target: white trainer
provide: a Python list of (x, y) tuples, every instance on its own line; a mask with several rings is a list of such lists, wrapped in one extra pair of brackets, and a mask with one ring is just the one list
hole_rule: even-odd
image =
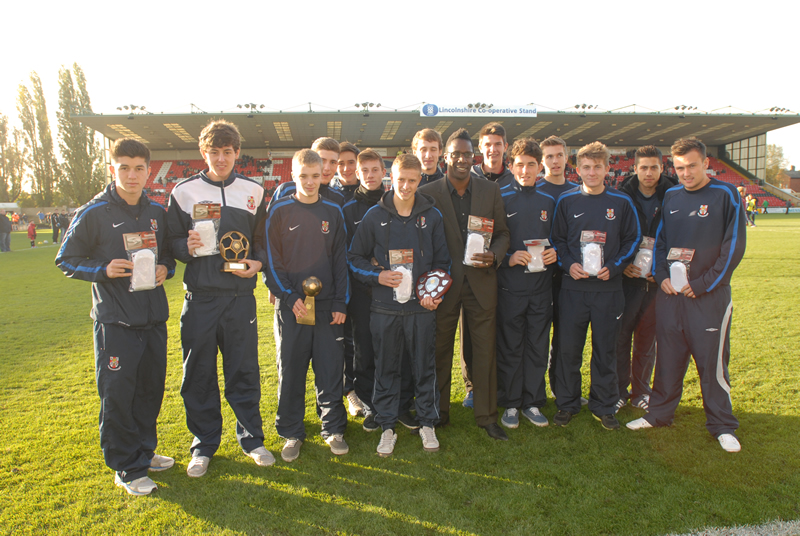
[(153, 457), (150, 461), (150, 471), (162, 471), (166, 470), (170, 468), (174, 465), (174, 459), (170, 457), (164, 456), (155, 453)]
[(741, 446), (739, 442), (735, 436), (731, 434), (722, 434), (717, 438), (721, 446), (725, 451), (733, 453), (734, 452), (738, 452), (741, 450)]
[(346, 396), (348, 401), (348, 410), (351, 416), (364, 416), (365, 414), (364, 406), (363, 404), (355, 392), (356, 391), (351, 390)]
[(207, 471), (211, 458), (206, 456), (193, 456), (187, 468), (187, 475), (190, 477), (201, 477), (205, 475)]
[(130, 482), (123, 482), (119, 475), (115, 473), (115, 484), (120, 487), (121, 487), (130, 494), (136, 496), (144, 496), (149, 494), (153, 491), (157, 490), (157, 485), (147, 476), (136, 479)]
[(423, 448), (426, 452), (437, 452), (440, 446), (433, 427), (423, 426), (420, 430), (420, 436), (422, 440)]
[(378, 455), (382, 457), (387, 457), (392, 455), (397, 439), (397, 434), (391, 429), (383, 430), (377, 450)]
[(647, 420), (642, 417), (627, 423), (626, 426), (628, 429), (636, 431), (646, 429), (653, 428), (652, 424), (650, 424)]
[(264, 467), (270, 466), (275, 463), (275, 459), (273, 455), (266, 448), (262, 446), (253, 450), (245, 454), (254, 460), (257, 465)]

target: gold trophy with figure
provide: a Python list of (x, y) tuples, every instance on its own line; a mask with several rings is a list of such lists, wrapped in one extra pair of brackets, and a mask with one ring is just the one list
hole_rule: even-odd
[(307, 310), (307, 315), (297, 320), (298, 324), (315, 326), (315, 300), (314, 296), (318, 295), (321, 291), (322, 287), (321, 281), (316, 277), (312, 276), (304, 280), (302, 285), (303, 291), (306, 296), (304, 303)]
[(242, 261), (248, 257), (250, 247), (248, 239), (241, 233), (237, 231), (232, 231), (225, 234), (219, 241), (219, 251), (225, 262), (222, 272), (231, 272), (248, 269), (248, 265)]

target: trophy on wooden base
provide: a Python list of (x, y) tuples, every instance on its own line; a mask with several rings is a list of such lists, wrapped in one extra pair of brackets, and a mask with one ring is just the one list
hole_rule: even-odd
[(237, 231), (232, 231), (225, 234), (219, 241), (219, 251), (225, 262), (222, 272), (231, 272), (248, 269), (248, 265), (242, 261), (248, 257), (250, 247), (248, 239), (241, 233)]
[(315, 315), (316, 311), (315, 304), (315, 300), (314, 296), (318, 295), (321, 291), (322, 287), (321, 281), (316, 277), (312, 276), (304, 280), (302, 285), (303, 291), (306, 295), (304, 302), (304, 304), (307, 310), (307, 315), (296, 320), (298, 324), (315, 326)]

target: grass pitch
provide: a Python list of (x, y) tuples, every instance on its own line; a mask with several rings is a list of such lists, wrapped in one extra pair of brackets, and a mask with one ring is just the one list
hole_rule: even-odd
[[(97, 432), (98, 397), (95, 385), (88, 283), (68, 280), (53, 265), (56, 249), (51, 245), (32, 249), (23, 232), (12, 234), (12, 253), (0, 257), (0, 534), (322, 534), (659, 534), (685, 532), (702, 527), (756, 524), (778, 519), (800, 519), (800, 428), (798, 343), (800, 339), (800, 215), (758, 215), (758, 228), (748, 229), (748, 250), (734, 277), (731, 374), (734, 411), (741, 422), (742, 453), (726, 454), (706, 431), (698, 380), (691, 366), (674, 427), (640, 432), (603, 430), (585, 409), (565, 428), (535, 428), (524, 420), (506, 444), (489, 439), (459, 402), (464, 392), (454, 388), (453, 425), (439, 432), (441, 452), (423, 453), (420, 439), (401, 428), (394, 456), (383, 460), (375, 454), (379, 435), (362, 431), (359, 418), (348, 423), (349, 455), (335, 458), (321, 439), (309, 387), (306, 424), (309, 437), (297, 462), (259, 469), (235, 444), (232, 412), (223, 404), (226, 425), (220, 449), (203, 479), (189, 479), (185, 473), (191, 442), (179, 393), (181, 374), (179, 327), (182, 270), (166, 284), (171, 310), (167, 388), (159, 425), (159, 452), (176, 458), (176, 468), (152, 475), (160, 490), (149, 497), (134, 498), (113, 485), (113, 473), (104, 465)], [(277, 382), (271, 311), (263, 285), (258, 287), (260, 350), (266, 446), (277, 456), (283, 443), (274, 430)], [(627, 406), (618, 416), (623, 424), (644, 414)], [(556, 407), (550, 399), (543, 412), (551, 419)], [(460, 373), (455, 366), (453, 386), (460, 386)], [(584, 391), (588, 391), (588, 374), (585, 370)]]

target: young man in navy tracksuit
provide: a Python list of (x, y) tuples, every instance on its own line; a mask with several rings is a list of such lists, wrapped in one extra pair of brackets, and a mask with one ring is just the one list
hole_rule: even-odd
[[(561, 347), (557, 369), (556, 403), (558, 410), (553, 420), (556, 425), (565, 426), (580, 409), (581, 379), (580, 369), (588, 325), (592, 326), (591, 384), (588, 405), (591, 412), (608, 429), (619, 429), (619, 424), (614, 416), (616, 403), (619, 399), (617, 380), (615, 345), (624, 306), (622, 286), (622, 272), (634, 253), (641, 237), (636, 211), (629, 196), (605, 187), (603, 181), (609, 169), (609, 151), (601, 142), (595, 142), (580, 149), (577, 156), (578, 172), (583, 182), (580, 188), (563, 194), (558, 202), (551, 237), (558, 253), (558, 263), (564, 273), (560, 295), (560, 341)], [(584, 267), (581, 241), (583, 232), (605, 233), (600, 268), (596, 275), (590, 275)]]
[(187, 415), (187, 425), (194, 438), (191, 448), (192, 458), (187, 468), (189, 477), (200, 477), (206, 474), (211, 459), (220, 445), (223, 424), (217, 375), (217, 353), (221, 352), (226, 385), (225, 396), (236, 417), (236, 437), (243, 451), (262, 467), (272, 465), (275, 457), (262, 446), (264, 437), (260, 409), (261, 388), (258, 355), (257, 313), (254, 293), (257, 275), (265, 261), (263, 249), (255, 244), (245, 262), (247, 270), (223, 272), (224, 258), (219, 254), (195, 256), (196, 250), (204, 246), (200, 233), (193, 228), (194, 205), (211, 203), (219, 205), (220, 214), (217, 241), (229, 232), (240, 232), (252, 245), (257, 224), (264, 219), (264, 194), (262, 185), (232, 171), (240, 150), (240, 135), (235, 125), (226, 121), (213, 121), (200, 132), (199, 147), (208, 169), (177, 184), (170, 195), (168, 217), (170, 245), (176, 258), (185, 263), (184, 284), (186, 292), (181, 320), (181, 340), (184, 364), (181, 391)]
[[(114, 182), (79, 210), (64, 236), (55, 263), (68, 277), (92, 282), (95, 361), (96, 379), (101, 400), (100, 423), (100, 441), (107, 466), (115, 471), (115, 483), (133, 495), (147, 495), (157, 488), (147, 472), (169, 469), (174, 463), (174, 459), (154, 453), (157, 446), (157, 420), (163, 399), (167, 362), (167, 333), (168, 305), (162, 282), (174, 274), (175, 262), (171, 257), (166, 239), (166, 212), (163, 206), (149, 200), (142, 191), (149, 175), (150, 151), (143, 143), (132, 139), (119, 139), (110, 148)], [(133, 264), (126, 255), (124, 233), (154, 232), (157, 244), (156, 288), (133, 292), (129, 290)]]
[[(557, 136), (550, 136), (540, 143), (543, 154), (543, 163), (545, 170), (545, 177), (536, 183), (537, 189), (552, 196), (558, 201), (561, 195), (577, 187), (577, 185), (566, 179), (567, 162), (569, 153), (566, 142)], [(563, 271), (555, 268), (552, 272), (553, 317), (552, 322), (552, 333), (548, 373), (551, 391), (555, 397), (556, 389), (556, 372), (560, 348), (559, 339), (559, 300)], [(581, 403), (586, 404), (587, 400), (581, 397)]]
[[(421, 425), (420, 434), (424, 449), (431, 452), (440, 449), (433, 426), (440, 420), (435, 355), (436, 309), (443, 299), (427, 297), (420, 301), (415, 294), (417, 279), (432, 270), (450, 271), (450, 258), (444, 232), (443, 219), (432, 198), (417, 192), (421, 174), (421, 164), (415, 156), (404, 153), (395, 159), (392, 169), (393, 189), (385, 194), (376, 206), (367, 212), (356, 233), (348, 253), (348, 260), (355, 278), (373, 287), (371, 328), (375, 353), (375, 375), (373, 401), (377, 414), (376, 420), (383, 430), (377, 451), (380, 456), (391, 456), (397, 439), (394, 429), (401, 412), (401, 366), (404, 353), (409, 353), (415, 383), (416, 415)], [(410, 294), (406, 296), (397, 295), (407, 284)], [(397, 265), (399, 261), (403, 261), (406, 274)]]
[[(631, 263), (624, 269), (622, 282), (625, 299), (625, 308), (616, 345), (618, 382), (620, 398), (616, 408), (621, 409), (630, 398), (631, 406), (647, 410), (651, 391), (650, 382), (656, 357), (655, 332), (655, 297), (658, 290), (651, 273), (642, 274), (640, 268)], [(643, 237), (654, 238), (662, 217), (661, 208), (666, 191), (677, 184), (677, 180), (662, 173), (662, 155), (660, 150), (653, 146), (645, 146), (635, 150), (635, 174), (627, 178), (618, 189), (631, 198), (636, 209)]]
[[(372, 399), (374, 385), (375, 357), (370, 326), (372, 295), (372, 287), (360, 281), (350, 271), (351, 298), (347, 308), (348, 318), (352, 327), (352, 337), (354, 344), (353, 382), (355, 394), (364, 406), (365, 417), (361, 427), (366, 431), (374, 431), (380, 428), (375, 420), (375, 410)], [(366, 149), (358, 154), (356, 174), (360, 183), (354, 194), (354, 198), (346, 204), (343, 209), (345, 224), (347, 232), (347, 243), (349, 247), (367, 211), (376, 205), (384, 194), (383, 181), (385, 174), (383, 159), (377, 152), (371, 149)]]
[(342, 194), (346, 204), (353, 199), (355, 191), (360, 185), (359, 179), (356, 172), (358, 167), (357, 158), (360, 151), (355, 145), (349, 142), (343, 142), (339, 144), (340, 150), (338, 158), (337, 174), (331, 186)]
[[(314, 370), (318, 411), (322, 424), (321, 434), (335, 455), (345, 455), (349, 449), (343, 437), (346, 426), (346, 415), (342, 398), (344, 325), (349, 291), (346, 255), (346, 234), (341, 207), (319, 195), (323, 161), (316, 152), (305, 148), (295, 154), (292, 163), (292, 175), (297, 187), (294, 194), (277, 202), (269, 212), (265, 228), (268, 265), (265, 271), (269, 290), (275, 297), (277, 358), (279, 377), (276, 428), (280, 436), (286, 439), (281, 458), (288, 462), (295, 460), (306, 437), (304, 424), (306, 381), (309, 362)], [(304, 303), (303, 282), (313, 276), (322, 282), (320, 293), (315, 296), (315, 325), (300, 324), (297, 320), (310, 314)]]
[(498, 406), (506, 408), (500, 423), (509, 428), (518, 428), (520, 412), (536, 426), (548, 426), (548, 420), (540, 411), (546, 402), (545, 379), (548, 364), (549, 338), (552, 315), (551, 272), (557, 257), (555, 249), (548, 246), (541, 257), (546, 269), (538, 272), (528, 272), (528, 265), (532, 257), (523, 241), (549, 238), (557, 199), (537, 189), (537, 176), (541, 169), (542, 151), (534, 139), (515, 140), (509, 155), (514, 180), (501, 190), (510, 232), (510, 247), (498, 269), (497, 356)]
[(422, 165), (422, 173), (420, 186), (433, 182), (444, 177), (444, 174), (439, 167), (439, 161), (443, 153), (443, 141), (439, 132), (430, 128), (426, 128), (417, 132), (412, 140), (411, 148), (413, 153), (420, 161)]
[[(730, 280), (745, 252), (746, 240), (745, 218), (738, 193), (733, 185), (709, 178), (706, 174), (708, 164), (705, 145), (693, 138), (677, 140), (671, 150), (676, 172), (682, 184), (666, 191), (662, 212), (662, 220), (656, 236), (655, 265), (655, 279), (662, 291), (656, 297), (656, 334), (658, 350), (653, 387), (648, 413), (644, 417), (628, 423), (628, 428), (635, 430), (671, 424), (682, 394), (683, 382), (691, 354), (695, 361), (701, 386), (707, 429), (727, 452), (738, 452), (741, 448), (735, 432), (739, 424), (732, 411), (728, 365), (730, 357), (730, 327), (732, 308)], [(694, 249), (687, 273), (688, 284), (679, 289), (672, 285), (670, 275), (671, 267), (667, 257), (673, 248)]]

